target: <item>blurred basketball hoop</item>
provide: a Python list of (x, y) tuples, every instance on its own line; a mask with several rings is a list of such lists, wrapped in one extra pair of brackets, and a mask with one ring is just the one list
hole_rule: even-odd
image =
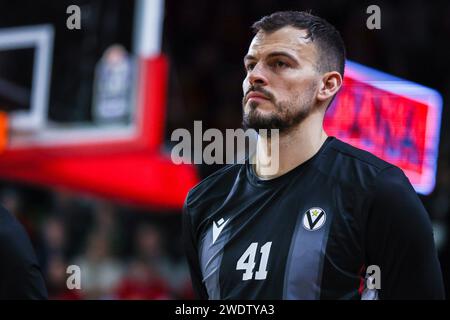
[[(111, 4), (95, 0), (87, 0), (81, 5), (82, 19), (81, 30), (69, 30), (59, 14), (65, 11), (64, 3), (47, 2), (34, 11), (35, 2), (29, 1), (26, 9), (23, 4), (11, 5), (9, 12), (0, 12), (0, 103), (8, 114), (10, 125), (9, 141), (0, 157), (0, 177), (54, 187), (63, 187), (149, 207), (180, 209), (187, 192), (198, 180), (194, 166), (172, 164), (170, 156), (163, 153), (166, 89), (169, 62), (160, 51), (164, 2), (160, 0), (117, 1)], [(22, 13), (24, 9), (34, 13), (32, 25)], [(115, 24), (109, 23), (113, 15)]]

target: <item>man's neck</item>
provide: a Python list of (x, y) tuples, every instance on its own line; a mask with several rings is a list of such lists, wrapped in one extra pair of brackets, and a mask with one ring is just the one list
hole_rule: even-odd
[[(318, 152), (328, 136), (323, 129), (323, 114), (315, 113), (309, 116), (296, 127), (288, 133), (279, 135), (279, 143), (278, 154), (273, 150), (275, 141), (271, 137), (258, 136), (257, 149), (255, 156), (255, 171), (258, 177), (262, 179), (272, 179), (280, 176), (286, 173), (310, 159)], [(269, 161), (273, 167), (269, 170), (262, 164), (267, 164)], [(273, 166), (275, 162), (276, 166)]]

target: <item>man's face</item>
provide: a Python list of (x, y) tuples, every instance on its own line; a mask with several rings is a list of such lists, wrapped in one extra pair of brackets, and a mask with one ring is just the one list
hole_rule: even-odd
[(243, 123), (245, 128), (262, 129), (279, 129), (281, 133), (286, 133), (307, 117), (316, 104), (317, 89), (320, 81), (320, 76), (316, 67), (317, 51), (315, 46), (307, 37), (307, 31), (288, 26), (271, 33), (258, 32), (253, 39), (244, 60), (247, 75), (243, 82), (243, 110), (244, 116)]

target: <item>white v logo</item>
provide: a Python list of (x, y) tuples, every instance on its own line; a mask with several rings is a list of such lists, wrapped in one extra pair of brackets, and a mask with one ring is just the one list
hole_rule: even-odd
[(228, 218), (225, 222), (223, 218), (222, 218), (217, 222), (213, 222), (213, 240), (212, 244), (214, 244), (225, 226), (228, 222), (229, 220)]

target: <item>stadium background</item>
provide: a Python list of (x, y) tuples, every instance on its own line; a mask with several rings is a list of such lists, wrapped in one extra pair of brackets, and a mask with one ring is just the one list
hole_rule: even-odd
[[(450, 284), (450, 247), (448, 237), (450, 194), (448, 105), (450, 89), (450, 71), (448, 37), (450, 33), (450, 3), (443, 1), (379, 1), (375, 2), (353, 1), (297, 1), (251, 0), (245, 1), (165, 0), (162, 40), (162, 52), (169, 59), (169, 76), (164, 130), (165, 138), (160, 152), (170, 152), (170, 135), (177, 127), (192, 130), (194, 120), (203, 120), (203, 128), (239, 128), (241, 121), (241, 83), (244, 76), (242, 60), (251, 38), (250, 25), (262, 16), (278, 10), (309, 10), (333, 23), (341, 33), (346, 44), (349, 59), (437, 90), (444, 97), (436, 185), (431, 195), (420, 196), (432, 219), (447, 291)], [(64, 188), (55, 188), (2, 178), (0, 186), (0, 202), (21, 221), (30, 235), (43, 268), (51, 298), (68, 299), (175, 299), (192, 297), (187, 267), (183, 255), (180, 237), (180, 209), (129, 205), (119, 200)], [(126, 25), (116, 21), (117, 12), (133, 12), (132, 1), (107, 0), (65, 1), (22, 1), (0, 3), (0, 21), (24, 20), (47, 14), (53, 7), (64, 28), (67, 15), (58, 8), (77, 3), (83, 10), (95, 8), (82, 22), (88, 24), (98, 18), (97, 13), (106, 21), (104, 35), (130, 48), (130, 44), (124, 35), (127, 31)], [(92, 83), (84, 81), (83, 66), (95, 60), (86, 49), (86, 54), (65, 66), (54, 66), (54, 72), (69, 73), (72, 82), (61, 82), (51, 93), (57, 97), (67, 95), (78, 103), (69, 106), (62, 103), (50, 105), (50, 117), (65, 122), (89, 118), (89, 105)], [(80, 265), (83, 274), (82, 291), (66, 290), (66, 267), (70, 264)], [(380, 5), (382, 16), (381, 30), (367, 30), (366, 25), (366, 8), (372, 4)], [(221, 166), (197, 165), (200, 178), (205, 177)], [(92, 40), (87, 33), (80, 33), (85, 45), (103, 41), (102, 37)], [(65, 38), (55, 45), (70, 47), (71, 38)], [(74, 83), (83, 83), (84, 90), (73, 90)], [(20, 12), (20, 16), (11, 16), (10, 12)], [(170, 196), (171, 188), (164, 191)]]

